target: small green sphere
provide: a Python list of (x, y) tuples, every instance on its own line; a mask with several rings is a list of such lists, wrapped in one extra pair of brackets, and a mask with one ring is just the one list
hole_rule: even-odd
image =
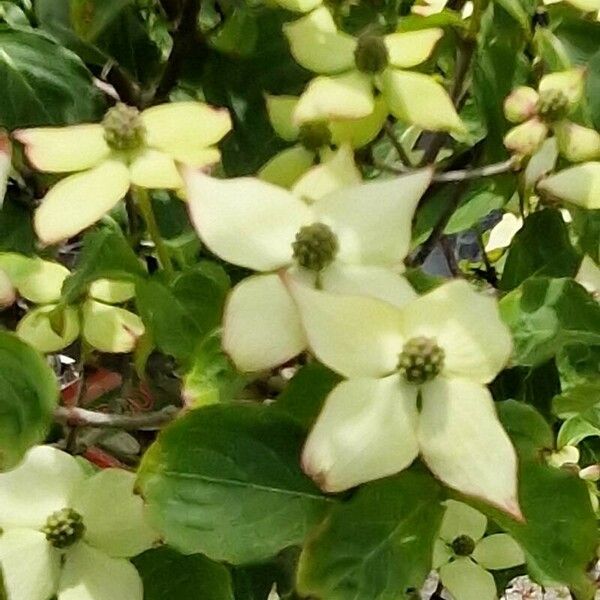
[(372, 74), (376, 74), (381, 72), (387, 67), (389, 60), (389, 53), (382, 37), (370, 34), (366, 34), (359, 37), (354, 55), (356, 68), (363, 73)]
[(302, 124), (299, 131), (299, 141), (308, 151), (315, 151), (323, 147), (331, 145), (332, 135), (327, 123), (320, 121), (315, 121)]
[(330, 227), (322, 223), (314, 223), (300, 229), (292, 245), (293, 251), (293, 256), (300, 266), (316, 272), (319, 272), (329, 265), (335, 258), (339, 249), (337, 237), (330, 228)]
[(71, 508), (64, 508), (49, 516), (42, 530), (50, 544), (56, 548), (63, 549), (70, 547), (82, 538), (85, 531), (85, 527), (82, 516)]
[(122, 103), (115, 104), (115, 106), (108, 110), (102, 122), (106, 142), (113, 150), (121, 152), (132, 152), (138, 150), (145, 144), (146, 134), (146, 130), (139, 112), (137, 108), (128, 106)]
[(406, 342), (401, 353), (399, 358), (398, 369), (399, 373), (410, 383), (420, 385), (435, 378), (441, 371), (443, 367), (445, 355), (443, 349), (439, 347), (434, 339), (423, 337), (415, 337)]
[(454, 553), (458, 556), (470, 556), (473, 552), (475, 548), (475, 542), (470, 536), (466, 535), (460, 535), (452, 541), (451, 547)]

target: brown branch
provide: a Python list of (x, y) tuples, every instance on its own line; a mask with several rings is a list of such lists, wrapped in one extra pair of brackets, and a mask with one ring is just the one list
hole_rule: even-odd
[(159, 411), (139, 414), (119, 414), (98, 412), (76, 407), (59, 407), (55, 409), (54, 416), (55, 421), (74, 427), (118, 428), (128, 430), (155, 430), (160, 428), (175, 419), (180, 410), (173, 406), (169, 406)]

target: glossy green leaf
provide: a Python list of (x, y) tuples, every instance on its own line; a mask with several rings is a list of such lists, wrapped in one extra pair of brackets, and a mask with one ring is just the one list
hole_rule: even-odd
[(0, 125), (10, 129), (40, 125), (76, 123), (95, 120), (102, 115), (104, 104), (100, 91), (93, 85), (91, 75), (77, 56), (68, 50), (53, 42), (50, 38), (32, 31), (14, 30), (6, 26), (0, 25), (0, 81), (4, 96), (10, 97), (12, 101), (0, 103)]
[(231, 578), (229, 573), (225, 566), (218, 564), (199, 554), (185, 556), (167, 547), (163, 547), (149, 550), (135, 558), (133, 562), (141, 576), (144, 586), (144, 600), (234, 600)]
[(332, 371), (319, 363), (315, 362), (301, 367), (278, 397), (274, 407), (290, 415), (297, 421), (308, 428), (314, 423), (327, 396), (340, 381), (340, 377)]
[(441, 488), (428, 474), (415, 472), (406, 472), (398, 476), (370, 484), (360, 489), (351, 500), (336, 507), (328, 518), (317, 530), (303, 550), (298, 567), (298, 587), (301, 594), (332, 600), (347, 600), (354, 597), (363, 600), (386, 600), (406, 597), (408, 593), (421, 587), (431, 567), (433, 544), (437, 536), (443, 513)]
[(58, 384), (55, 376), (40, 354), (31, 347), (10, 333), (0, 332), (0, 470), (4, 471), (15, 467), (30, 447), (43, 441), (52, 423), (54, 409), (58, 402)]
[(597, 404), (600, 404), (600, 381), (580, 384), (568, 389), (554, 398), (552, 404), (553, 411), (558, 417), (565, 419), (583, 413)]
[(292, 419), (269, 407), (228, 404), (210, 406), (192, 411), (162, 431), (157, 440), (145, 455), (139, 472), (138, 487), (147, 503), (150, 518), (169, 544), (186, 553), (203, 553), (215, 560), (223, 560), (236, 564), (255, 562), (269, 558), (285, 547), (302, 543), (309, 531), (323, 516), (334, 500), (324, 496), (300, 469), (300, 451), (305, 433)]
[(568, 344), (579, 343), (591, 345), (600, 343), (600, 304), (594, 301), (582, 286), (569, 279), (550, 279), (541, 277), (528, 279), (518, 288), (503, 298), (499, 304), (503, 318), (512, 331), (514, 343), (513, 361), (517, 364), (532, 366), (541, 364), (556, 355)]
[(504, 290), (512, 290), (529, 277), (534, 276), (565, 277), (575, 276), (581, 262), (581, 258), (570, 242), (568, 229), (559, 211), (547, 209), (531, 214), (525, 219), (523, 227), (514, 237), (507, 256), (500, 287)]

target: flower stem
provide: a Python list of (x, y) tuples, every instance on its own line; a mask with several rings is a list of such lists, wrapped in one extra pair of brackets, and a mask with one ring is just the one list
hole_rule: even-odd
[(154, 244), (160, 263), (162, 267), (169, 277), (174, 274), (174, 268), (168, 250), (160, 233), (159, 227), (153, 210), (149, 193), (145, 188), (136, 187), (134, 191), (135, 198), (139, 209), (144, 219), (149, 234)]

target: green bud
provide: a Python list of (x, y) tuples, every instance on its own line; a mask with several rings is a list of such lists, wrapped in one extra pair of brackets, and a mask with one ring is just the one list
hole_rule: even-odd
[(49, 516), (42, 530), (50, 544), (56, 548), (63, 549), (70, 547), (82, 538), (85, 531), (85, 527), (82, 516), (71, 508), (64, 508)]
[(318, 121), (308, 122), (301, 125), (298, 138), (301, 144), (309, 151), (315, 151), (323, 147), (330, 145), (332, 140), (332, 134), (326, 122)]
[(466, 535), (460, 535), (452, 541), (451, 546), (454, 553), (458, 556), (468, 556), (472, 554), (475, 548), (475, 542), (470, 536)]
[(328, 226), (322, 223), (314, 223), (300, 229), (292, 245), (294, 258), (300, 266), (318, 272), (322, 270), (330, 264), (334, 260), (338, 250), (338, 241), (336, 236)]
[(128, 106), (123, 103), (119, 103), (108, 110), (102, 122), (106, 142), (113, 150), (121, 152), (132, 152), (138, 150), (144, 145), (146, 136), (146, 130), (137, 108)]
[(389, 53), (382, 37), (370, 34), (366, 34), (359, 37), (354, 55), (355, 59), (355, 64), (358, 70), (364, 73), (375, 74), (382, 72), (387, 67), (389, 60)]
[(422, 384), (435, 378), (441, 371), (443, 367), (445, 354), (442, 348), (439, 347), (434, 339), (423, 337), (415, 337), (406, 342), (400, 355), (398, 365), (398, 371), (409, 383), (416, 384)]

